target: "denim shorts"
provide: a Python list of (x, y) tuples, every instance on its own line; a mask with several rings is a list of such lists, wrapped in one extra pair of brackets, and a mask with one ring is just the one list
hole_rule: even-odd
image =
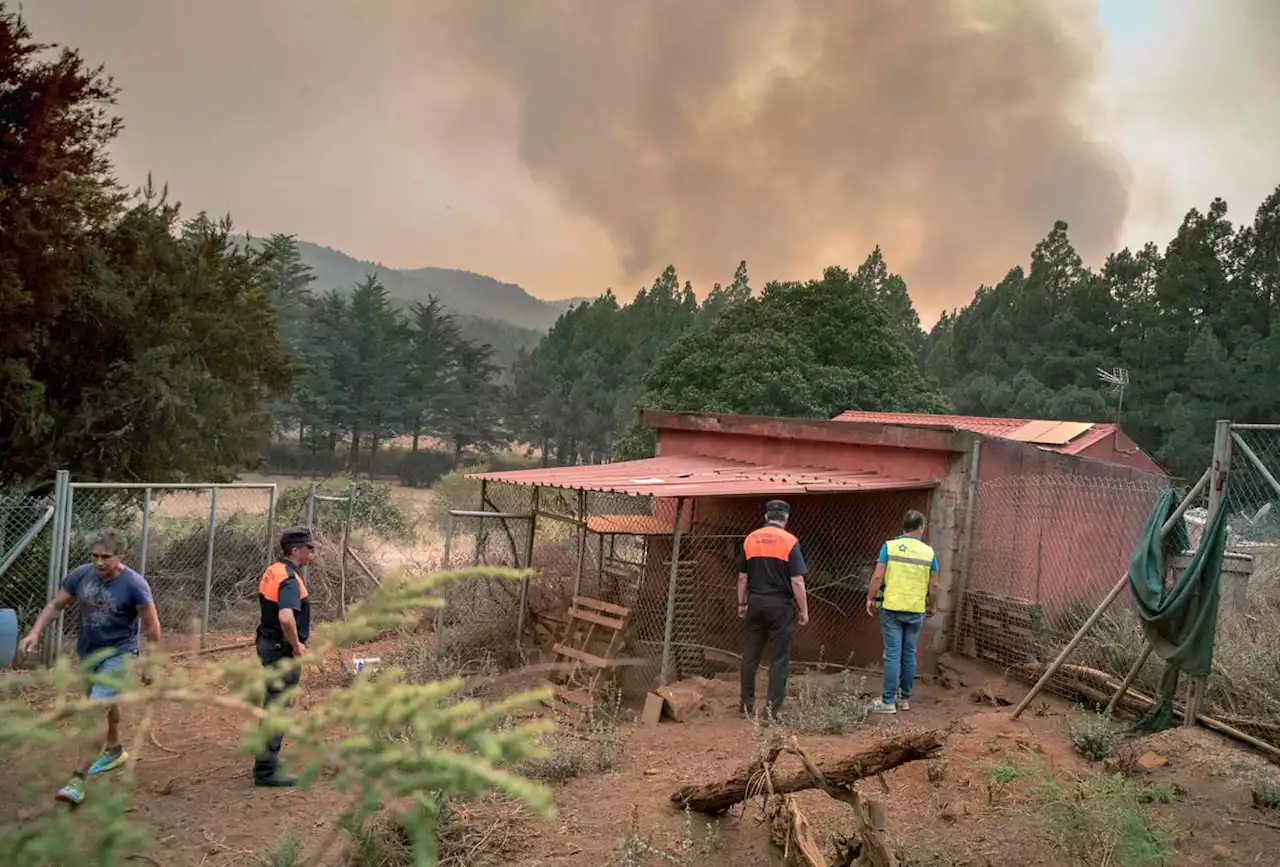
[[(118, 653), (100, 662), (93, 670), (93, 674), (106, 675), (117, 672), (124, 668), (128, 657), (136, 658), (137, 654), (125, 653)], [(88, 697), (93, 700), (101, 700), (114, 697), (117, 693), (113, 687), (95, 683), (88, 688)]]

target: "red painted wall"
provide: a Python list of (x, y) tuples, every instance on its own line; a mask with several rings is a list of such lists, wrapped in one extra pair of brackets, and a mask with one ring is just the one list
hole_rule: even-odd
[(1166, 477), (1131, 468), (1056, 453), (1016, 443), (988, 439), (982, 443), (967, 588), (1039, 604), (1050, 619), (1059, 618), (1074, 606), (1093, 607), (1124, 573), (1136, 539), (1160, 491), (1170, 483)]
[(781, 464), (849, 471), (866, 470), (887, 476), (924, 479), (945, 477), (950, 469), (951, 453), (889, 447), (811, 441), (704, 431), (659, 430), (658, 454), (663, 455), (690, 454), (738, 460), (764, 466)]
[(1120, 431), (1079, 452), (1081, 457), (1121, 465), (1148, 473), (1165, 476), (1165, 470), (1147, 455), (1128, 437)]

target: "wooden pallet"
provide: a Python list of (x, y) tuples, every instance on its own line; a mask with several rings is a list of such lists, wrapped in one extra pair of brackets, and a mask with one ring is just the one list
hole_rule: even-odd
[(1044, 612), (1042, 607), (1030, 601), (1013, 597), (998, 596), (989, 592), (972, 590), (964, 594), (962, 625), (963, 649), (965, 655), (1002, 667), (1017, 666), (1033, 659), (1044, 635)]
[(554, 646), (555, 663), (562, 667), (547, 680), (553, 691), (551, 706), (559, 712), (575, 716), (591, 709), (602, 680), (617, 664), (617, 654), (624, 648), (624, 635), (630, 611), (627, 607), (576, 595), (572, 600), (564, 635)]

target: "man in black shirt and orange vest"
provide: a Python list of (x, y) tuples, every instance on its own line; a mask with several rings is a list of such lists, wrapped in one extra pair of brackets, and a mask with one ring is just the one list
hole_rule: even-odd
[(787, 503), (775, 499), (766, 504), (766, 524), (746, 537), (739, 555), (737, 596), (739, 617), (745, 619), (745, 638), (740, 684), (740, 702), (743, 713), (754, 716), (756, 676), (766, 642), (770, 647), (767, 718), (775, 719), (786, 697), (791, 650), (797, 625), (806, 626), (809, 618), (804, 578), (807, 570), (798, 540), (786, 530), (790, 509)]
[[(261, 617), (256, 636), (257, 652), (263, 667), (271, 667), (281, 660), (303, 656), (309, 636), (310, 616), (310, 601), (301, 570), (311, 562), (315, 550), (310, 527), (301, 526), (285, 531), (280, 540), (282, 557), (267, 568), (261, 577), (258, 589)], [(283, 744), (283, 734), (276, 734), (268, 742), (266, 751), (254, 759), (254, 785), (266, 787), (293, 787), (297, 779), (280, 774), (279, 754)], [(268, 684), (264, 707), (279, 702), (288, 690), (298, 685), (300, 672), (297, 668), (291, 668), (273, 683)]]

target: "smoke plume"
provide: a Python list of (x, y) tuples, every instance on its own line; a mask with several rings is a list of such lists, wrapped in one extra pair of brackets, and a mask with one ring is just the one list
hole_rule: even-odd
[(553, 189), (565, 207), (602, 225), (617, 248), (628, 277), (640, 280), (670, 261), (696, 280), (723, 279), (743, 257), (759, 279), (812, 277), (826, 263), (854, 265), (877, 243), (884, 247), (891, 266), (905, 274), (917, 304), (926, 314), (968, 299), (977, 283), (1000, 279), (1059, 218), (1070, 222), (1073, 239), (1087, 261), (1110, 252), (1126, 215), (1128, 168), (1085, 130), (1098, 36), (1086, 26), (1094, 17), (1087, 7), (1029, 0), (657, 0), (617, 2), (474, 0), (437, 6), (432, 49), (444, 75), (475, 87), (454, 132), (500, 123), (515, 131), (520, 159), (536, 181)]

